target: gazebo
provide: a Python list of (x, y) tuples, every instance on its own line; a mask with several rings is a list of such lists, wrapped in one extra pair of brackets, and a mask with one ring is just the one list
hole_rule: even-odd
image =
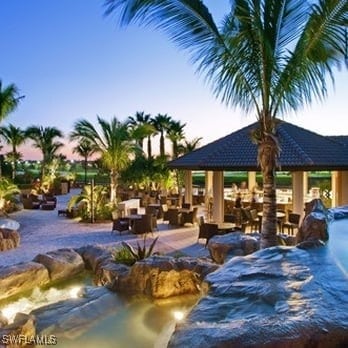
[[(332, 190), (332, 202), (333, 206), (348, 204), (348, 136), (323, 136), (290, 123), (279, 120), (276, 130), (278, 135), (279, 143), (281, 149), (279, 161), (279, 170), (290, 171), (292, 175), (293, 211), (302, 215), (304, 203), (304, 194), (307, 190), (307, 171), (331, 170)], [(257, 161), (257, 145), (253, 143), (250, 136), (253, 129), (257, 128), (258, 124), (256, 122), (174, 160), (169, 163), (169, 168), (185, 170), (185, 202), (192, 202), (192, 170), (206, 170), (206, 193), (210, 188), (213, 193), (213, 200), (214, 208), (213, 217), (215, 221), (222, 221), (224, 208), (224, 176), (223, 171), (248, 171), (249, 189), (256, 184), (256, 171), (260, 170)]]

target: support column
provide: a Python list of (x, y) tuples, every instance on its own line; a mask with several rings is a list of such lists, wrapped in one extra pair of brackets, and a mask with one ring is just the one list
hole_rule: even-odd
[(303, 188), (304, 196), (305, 198), (308, 193), (308, 172), (303, 172)]
[(304, 176), (302, 171), (300, 172), (292, 172), (292, 185), (293, 207), (293, 212), (299, 214), (300, 214), (302, 218), (304, 215)]
[(338, 182), (337, 189), (337, 194), (338, 198), (337, 202), (339, 206), (348, 204), (348, 171), (342, 171), (338, 172), (338, 177), (337, 184)]
[(206, 171), (205, 174), (205, 206), (207, 210), (208, 208), (209, 204), (209, 200), (212, 196), (213, 198), (213, 172), (211, 171)]
[(213, 220), (218, 223), (222, 223), (224, 219), (224, 172), (222, 171), (214, 171), (213, 174)]
[(335, 207), (339, 205), (338, 203), (339, 195), (339, 190), (338, 192), (339, 186), (338, 179), (339, 175), (337, 171), (332, 171), (331, 174), (331, 207)]
[(185, 170), (185, 190), (184, 197), (185, 203), (188, 203), (192, 205), (192, 171), (190, 170)]
[(250, 193), (256, 186), (256, 173), (255, 171), (252, 171), (248, 172), (248, 189)]

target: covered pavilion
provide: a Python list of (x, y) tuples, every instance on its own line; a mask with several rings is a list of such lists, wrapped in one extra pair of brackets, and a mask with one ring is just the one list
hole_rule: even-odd
[[(297, 213), (303, 215), (305, 194), (307, 193), (307, 171), (331, 171), (332, 206), (338, 206), (348, 204), (348, 136), (323, 136), (290, 123), (279, 120), (276, 129), (280, 147), (279, 170), (292, 172), (292, 210)], [(180, 157), (169, 163), (169, 168), (185, 170), (185, 202), (192, 203), (192, 170), (202, 170), (206, 171), (205, 192), (212, 192), (214, 209), (213, 214), (214, 221), (222, 222), (224, 213), (224, 171), (248, 171), (248, 185), (249, 189), (256, 185), (256, 173), (260, 168), (257, 163), (257, 145), (251, 141), (251, 132), (258, 127), (258, 123), (256, 122)]]

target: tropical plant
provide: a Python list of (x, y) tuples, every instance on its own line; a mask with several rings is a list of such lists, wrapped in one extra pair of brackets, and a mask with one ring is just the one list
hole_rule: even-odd
[(76, 153), (84, 159), (84, 183), (86, 186), (87, 182), (87, 174), (88, 162), (88, 158), (93, 155), (96, 150), (97, 149), (94, 149), (92, 144), (89, 140), (85, 139), (82, 139), (73, 149), (73, 153)]
[(43, 157), (42, 161), (41, 170), (41, 180), (43, 183), (46, 179), (47, 166), (49, 166), (55, 157), (56, 159), (58, 155), (57, 152), (62, 146), (63, 148), (63, 144), (55, 139), (58, 138), (63, 137), (63, 134), (58, 128), (54, 127), (30, 126), (25, 131), (25, 136), (33, 141), (33, 146), (41, 151)]
[(178, 150), (179, 154), (185, 154), (191, 152), (195, 150), (199, 147), (199, 144), (202, 139), (203, 138), (199, 137), (197, 138), (192, 139), (194, 140), (189, 141), (186, 139), (184, 139), (184, 142), (180, 144), (179, 143), (179, 148)]
[(130, 126), (131, 132), (131, 137), (136, 140), (140, 149), (143, 150), (143, 142), (146, 137), (147, 139), (147, 146), (148, 158), (152, 158), (152, 151), (151, 136), (155, 135), (156, 131), (155, 127), (152, 123), (151, 115), (143, 112), (136, 112), (135, 116), (129, 116), (126, 122)]
[(6, 215), (6, 213), (7, 203), (12, 199), (14, 195), (19, 194), (20, 192), (19, 188), (8, 180), (4, 178), (0, 178), (0, 212)]
[[(23, 96), (19, 96), (19, 91), (16, 85), (12, 84), (9, 85), (5, 87), (3, 87), (2, 81), (0, 78), (0, 122), (1, 122), (12, 112), (18, 107), (20, 100), (25, 97)], [(1, 172), (2, 158), (1, 156), (0, 161), (0, 178), (2, 174)]]
[(172, 119), (171, 117), (166, 114), (162, 115), (163, 114), (159, 114), (153, 118), (152, 122), (155, 128), (158, 132), (160, 135), (160, 155), (161, 157), (165, 157), (165, 134), (168, 129), (170, 126)]
[(6, 154), (6, 159), (11, 163), (12, 171), (12, 179), (14, 180), (16, 176), (16, 170), (18, 159), (19, 161), (21, 157), (21, 153), (16, 150), (26, 140), (25, 133), (22, 129), (11, 124), (7, 126), (0, 127), (0, 135), (4, 140), (7, 144), (11, 146), (12, 150)]
[(143, 245), (140, 245), (138, 241), (137, 243), (137, 247), (133, 248), (130, 244), (126, 242), (122, 242), (122, 244), (125, 248), (129, 250), (129, 251), (136, 261), (142, 260), (151, 256), (154, 254), (153, 251), (156, 243), (158, 239), (158, 237), (155, 238), (149, 246), (148, 248), (146, 245), (146, 234), (145, 232), (143, 239)]
[(112, 209), (110, 204), (108, 204), (108, 191), (107, 187), (100, 185), (85, 185), (82, 191), (79, 195), (72, 196), (68, 203), (67, 209), (70, 211), (75, 207), (79, 205), (81, 209), (79, 209), (79, 213), (81, 217), (84, 221), (88, 221), (88, 220), (92, 222), (96, 221), (101, 220), (111, 219), (111, 211)]
[(207, 7), (201, 0), (169, 0), (165, 1), (147, 0), (106, 0), (107, 14), (119, 12), (123, 24), (134, 22), (153, 24), (167, 33), (171, 39), (181, 47), (189, 51), (199, 73), (204, 75), (213, 88), (214, 94), (229, 106), (239, 107), (247, 113), (254, 112), (258, 121), (258, 128), (251, 134), (258, 146), (258, 162), (262, 171), (264, 195), (261, 246), (265, 247), (276, 245), (276, 199), (275, 172), (277, 168), (280, 148), (276, 131), (277, 117), (311, 103), (314, 98), (321, 100), (327, 96), (327, 75), (333, 79), (334, 68), (347, 59), (348, 53), (347, 27), (348, 1), (344, 0), (239, 0), (231, 1), (231, 6), (219, 27)]
[(21, 99), (25, 97), (23, 96), (19, 96), (19, 91), (17, 87), (13, 84), (11, 84), (3, 88), (2, 80), (0, 80), (0, 122), (4, 120), (7, 116), (17, 108)]
[(131, 156), (135, 154), (137, 150), (137, 148), (132, 141), (126, 123), (122, 123), (114, 117), (109, 123), (104, 119), (98, 116), (97, 118), (100, 129), (99, 132), (88, 120), (83, 120), (77, 121), (74, 125), (74, 130), (70, 135), (71, 140), (85, 140), (90, 142), (96, 153), (100, 153), (102, 163), (107, 167), (110, 173), (110, 200), (115, 206), (117, 203), (117, 190), (120, 173), (123, 170), (128, 167), (131, 160)]
[(136, 261), (136, 260), (133, 255), (130, 251), (128, 247), (122, 246), (114, 249), (112, 253), (112, 257), (114, 262), (124, 264), (130, 266), (132, 266)]
[(180, 152), (179, 144), (185, 137), (184, 132), (184, 128), (187, 124), (183, 124), (179, 121), (176, 121), (172, 120), (168, 128), (167, 133), (167, 137), (172, 143), (172, 158), (174, 159), (178, 157)]

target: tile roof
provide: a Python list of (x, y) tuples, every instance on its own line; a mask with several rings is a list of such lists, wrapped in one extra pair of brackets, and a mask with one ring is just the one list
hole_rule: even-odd
[[(342, 138), (323, 136), (290, 123), (281, 120), (276, 128), (281, 149), (280, 158), (280, 166), (279, 170), (293, 171), (300, 170), (308, 171), (315, 170), (348, 170), (348, 137), (342, 137)], [(254, 123), (206, 145), (175, 160), (169, 162), (169, 167), (172, 168), (198, 170), (228, 170), (232, 171), (243, 170), (261, 170), (257, 164), (257, 145), (252, 142), (250, 136), (251, 131), (257, 127), (257, 122)]]

